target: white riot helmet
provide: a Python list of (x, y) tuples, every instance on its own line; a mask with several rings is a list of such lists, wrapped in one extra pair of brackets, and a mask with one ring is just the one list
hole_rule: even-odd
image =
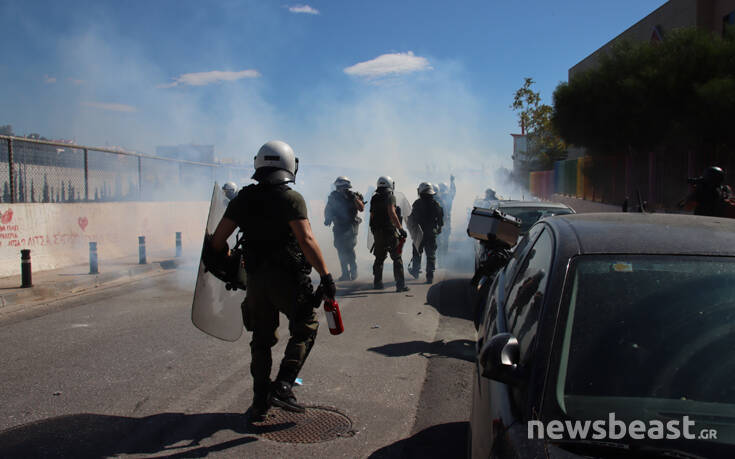
[(283, 184), (291, 182), (295, 182), (295, 176), (298, 170), (298, 158), (296, 158), (292, 147), (283, 141), (275, 140), (266, 143), (260, 148), (254, 159), (254, 164), (255, 172), (251, 178), (261, 183), (272, 184)]
[(424, 195), (422, 194), (431, 195), (435, 195), (436, 193), (431, 183), (427, 182), (422, 182), (418, 187), (417, 191), (419, 195)]
[(352, 187), (351, 182), (349, 178), (345, 176), (340, 176), (335, 180), (334, 185), (336, 189), (348, 189)]
[(395, 186), (395, 183), (393, 179), (389, 176), (382, 176), (378, 179), (377, 184), (377, 188), (379, 189), (383, 188), (387, 188), (388, 190), (393, 191)]
[(237, 195), (237, 185), (233, 182), (226, 182), (223, 186), (222, 188), (227, 198), (231, 200), (232, 199)]

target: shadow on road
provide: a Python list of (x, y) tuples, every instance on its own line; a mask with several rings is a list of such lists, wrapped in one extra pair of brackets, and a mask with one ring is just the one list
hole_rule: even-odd
[(438, 312), (444, 316), (455, 317), (469, 320), (473, 320), (473, 312), (472, 303), (470, 299), (470, 290), (469, 285), (470, 279), (466, 278), (459, 279), (447, 279), (432, 286), (427, 293), (426, 303), (436, 308)]
[(390, 357), (400, 357), (417, 354), (427, 358), (441, 357), (462, 359), (471, 362), (475, 362), (475, 342), (467, 339), (460, 339), (447, 342), (440, 340), (434, 342), (418, 341), (411, 341), (399, 343), (394, 343), (367, 349), (371, 351)]
[(423, 430), (406, 439), (401, 440), (378, 450), (368, 457), (372, 459), (415, 458), (443, 458), (466, 457), (466, 441), (469, 426), (469, 422), (453, 422), (433, 426)]
[(204, 447), (201, 442), (222, 430), (230, 430), (242, 435), (249, 433), (245, 416), (240, 413), (187, 414), (179, 413), (163, 413), (141, 418), (93, 414), (79, 414), (56, 417), (12, 428), (0, 433), (0, 457), (12, 458), (62, 457), (67, 458), (109, 457), (124, 454), (157, 454), (169, 452), (168, 458), (204, 457), (213, 452), (221, 451), (258, 440), (255, 436), (244, 436)]

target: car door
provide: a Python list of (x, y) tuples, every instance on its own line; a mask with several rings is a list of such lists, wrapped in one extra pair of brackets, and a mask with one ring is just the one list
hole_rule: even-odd
[[(506, 267), (499, 271), (490, 287), (488, 296), (484, 303), (483, 318), (478, 330), (477, 351), (481, 349), (486, 339), (498, 333), (498, 305), (505, 296), (506, 289), (510, 287), (509, 279), (513, 279), (521, 260), (525, 257), (542, 228), (537, 224), (519, 243), (515, 248), (513, 255)], [(471, 416), (471, 428), (478, 430), (471, 433), (472, 441), (479, 444), (472, 450), (489, 451), (491, 441), (493, 434), (489, 420), (493, 417), (490, 393), (491, 381), (481, 376), (481, 370), (476, 363), (473, 391), (473, 402)], [(505, 322), (505, 318), (500, 318), (500, 322)]]
[[(520, 247), (509, 264), (496, 279), (488, 302), (485, 318), (478, 341), (478, 349), (482, 347), (482, 342), (497, 333), (509, 332), (518, 338), (521, 350), (521, 364), (531, 368), (535, 339), (553, 258), (553, 238), (549, 230), (544, 230), (544, 225), (536, 225), (529, 233), (525, 247)], [(502, 456), (511, 451), (525, 451), (525, 426), (522, 422), (526, 416), (529, 397), (536, 395), (529, 394), (521, 387), (513, 387), (482, 377), (477, 364), (475, 395), (473, 392), (472, 422), (473, 450), (477, 446), (479, 457), (486, 457), (491, 453)], [(496, 437), (499, 443), (493, 447)], [(475, 434), (482, 437), (476, 439)]]

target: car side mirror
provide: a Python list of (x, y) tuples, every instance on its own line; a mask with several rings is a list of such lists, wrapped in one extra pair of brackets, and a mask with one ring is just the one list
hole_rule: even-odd
[(482, 347), (478, 356), (478, 360), (481, 370), (482, 376), (487, 378), (511, 385), (518, 385), (522, 380), (522, 372), (519, 366), (520, 356), (520, 348), (518, 340), (511, 333), (500, 333), (491, 337)]

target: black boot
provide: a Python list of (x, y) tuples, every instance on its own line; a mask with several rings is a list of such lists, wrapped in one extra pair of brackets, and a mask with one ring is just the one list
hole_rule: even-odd
[(292, 390), (292, 385), (284, 381), (274, 381), (271, 394), (272, 400), (272, 404), (288, 411), (301, 413), (305, 412), (305, 407), (297, 402)]
[(271, 406), (271, 400), (270, 391), (255, 393), (252, 404), (248, 412), (248, 422), (262, 422), (265, 420), (267, 413)]

